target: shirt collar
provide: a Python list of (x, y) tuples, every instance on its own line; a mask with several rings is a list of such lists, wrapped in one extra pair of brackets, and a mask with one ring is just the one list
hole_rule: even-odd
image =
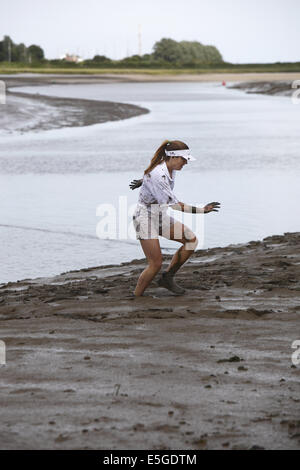
[(168, 176), (171, 181), (173, 181), (175, 176), (175, 173), (173, 169), (172, 172), (172, 178), (170, 175), (168, 168), (166, 164), (166, 161), (164, 161), (161, 166), (162, 166), (162, 169), (165, 175), (166, 174)]

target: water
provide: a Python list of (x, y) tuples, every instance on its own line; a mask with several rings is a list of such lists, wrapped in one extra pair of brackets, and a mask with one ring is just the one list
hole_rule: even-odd
[[(165, 138), (182, 140), (188, 143), (197, 161), (187, 165), (176, 175), (175, 194), (181, 200), (188, 203), (222, 202), (221, 211), (201, 216), (189, 216), (186, 221), (191, 227), (196, 217), (202, 218), (203, 248), (257, 240), (269, 235), (300, 230), (299, 214), (300, 138), (299, 134), (300, 106), (293, 105), (289, 98), (246, 94), (236, 90), (230, 90), (213, 83), (116, 83), (94, 85), (55, 85), (43, 87), (23, 87), (18, 90), (55, 96), (117, 101), (138, 104), (151, 110), (149, 114), (122, 121), (95, 125), (87, 127), (0, 135), (0, 183), (1, 187), (0, 230), (0, 282), (55, 274), (72, 269), (123, 262), (144, 256), (139, 244), (135, 239), (101, 240), (96, 236), (96, 226), (100, 219), (95, 215), (98, 204), (109, 203), (118, 207), (119, 196), (127, 196), (129, 207), (137, 201), (138, 191), (131, 191), (128, 186), (131, 179), (141, 177), (155, 149)], [(173, 253), (179, 244), (162, 239), (163, 252)]]

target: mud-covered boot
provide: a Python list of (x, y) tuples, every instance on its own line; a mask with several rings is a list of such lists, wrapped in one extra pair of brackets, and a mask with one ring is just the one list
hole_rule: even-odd
[(176, 283), (174, 279), (174, 275), (170, 274), (168, 273), (170, 272), (163, 272), (159, 280), (158, 281), (158, 285), (167, 289), (178, 295), (183, 294), (185, 293), (185, 289), (181, 287)]

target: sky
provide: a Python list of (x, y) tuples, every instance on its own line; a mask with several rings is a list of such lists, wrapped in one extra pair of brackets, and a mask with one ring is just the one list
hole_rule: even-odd
[(141, 54), (151, 53), (155, 43), (163, 38), (171, 38), (175, 40), (199, 41), (203, 44), (217, 46), (225, 61), (236, 63), (290, 62), (300, 61), (300, 0), (7, 0), (0, 0), (0, 39), (7, 34), (15, 43), (36, 44), (43, 48), (46, 58), (51, 59), (60, 57), (66, 53), (73, 53), (85, 58), (91, 58), (97, 54), (116, 59), (139, 53), (139, 24), (141, 32)]

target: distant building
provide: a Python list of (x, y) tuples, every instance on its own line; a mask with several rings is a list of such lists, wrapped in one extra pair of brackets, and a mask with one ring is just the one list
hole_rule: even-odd
[(74, 54), (69, 54), (67, 53), (60, 57), (60, 58), (66, 61), (71, 62), (78, 63), (83, 61), (84, 59), (79, 56)]

